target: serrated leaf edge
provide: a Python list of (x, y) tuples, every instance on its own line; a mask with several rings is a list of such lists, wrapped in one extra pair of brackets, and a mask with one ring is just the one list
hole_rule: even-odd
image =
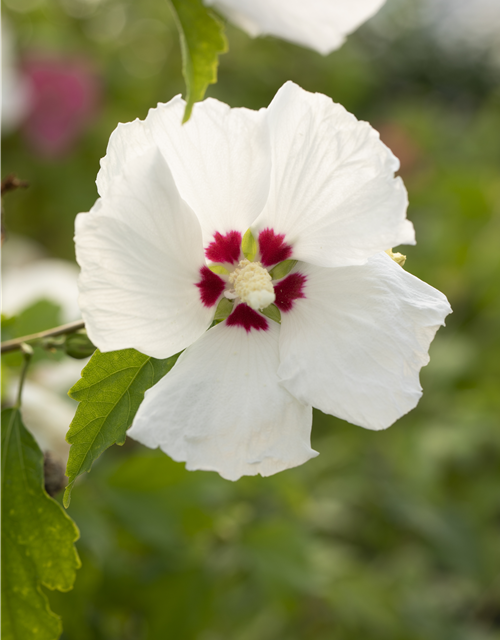
[[(64, 493), (63, 503), (66, 508), (70, 505), (72, 490), (74, 483), (81, 473), (80, 471), (89, 454), (92, 459), (88, 471), (89, 473), (95, 460), (99, 456), (93, 457), (90, 451), (92, 446), (101, 431), (98, 431), (92, 440), (91, 444), (81, 463), (78, 468), (78, 471), (71, 481), (70, 478), (73, 477), (67, 474), (69, 481)], [(130, 388), (140, 373), (146, 365), (151, 366), (153, 376), (154, 374), (154, 369), (151, 364), (151, 359), (150, 355), (143, 364), (137, 368), (137, 372), (133, 378), (125, 391), (120, 398), (121, 400), (126, 394), (129, 395)], [(76, 400), (73, 395), (75, 387), (83, 380), (83, 375), (82, 378), (69, 390), (69, 396)], [(76, 414), (69, 428), (66, 438), (67, 442), (73, 446), (75, 443), (70, 442), (69, 437), (73, 422), (76, 418)], [(114, 372), (107, 377), (109, 377), (133, 367), (125, 367)], [(109, 417), (109, 416), (116, 407), (116, 403), (105, 416), (105, 422)], [(131, 404), (129, 398), (128, 403), (127, 417), (130, 413), (130, 408)], [(99, 383), (96, 382), (84, 388), (90, 389)], [(75, 435), (79, 433), (91, 423), (87, 423), (84, 427), (77, 431)], [(125, 443), (125, 439), (120, 443), (115, 439), (115, 443), (121, 444)], [(77, 410), (78, 413), (79, 406)], [(68, 472), (68, 467), (66, 471)]]

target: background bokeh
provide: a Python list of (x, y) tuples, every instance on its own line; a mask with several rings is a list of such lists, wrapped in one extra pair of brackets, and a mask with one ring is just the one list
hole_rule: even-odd
[[(268, 478), (245, 478), (233, 484), (212, 473), (187, 471), (164, 455), (131, 442), (109, 450), (75, 488), (69, 512), (82, 532), (77, 546), (83, 562), (73, 592), (49, 594), (52, 608), (63, 617), (64, 640), (155, 640), (162, 637), (189, 640), (492, 640), (500, 638), (500, 244), (500, 16), (494, 27), (495, 2), (475, 0), (475, 18), (483, 11), (483, 20), (453, 19), (452, 10), (466, 3), (426, 2), (389, 0), (383, 11), (328, 58), (274, 39), (253, 40), (229, 26), (230, 53), (221, 58), (219, 81), (208, 93), (234, 106), (265, 107), (283, 82), (291, 78), (306, 89), (326, 93), (360, 118), (370, 121), (401, 160), (401, 171), (410, 195), (409, 217), (416, 227), (418, 245), (399, 249), (409, 256), (405, 268), (447, 294), (454, 311), (432, 345), (430, 365), (422, 371), (423, 397), (418, 407), (385, 432), (374, 433), (316, 413), (312, 445), (321, 455), (302, 467)], [(6, 250), (22, 237), (36, 242), (26, 254), (74, 260), (73, 225), (76, 213), (90, 209), (97, 195), (94, 180), (110, 134), (117, 123), (145, 117), (149, 108), (183, 91), (179, 45), (167, 3), (156, 0), (4, 0), (3, 18), (12, 46), (7, 74), (14, 103), (3, 136), (3, 175), (12, 171), (31, 185), (5, 197)], [(4, 324), (6, 337), (48, 328), (61, 317), (56, 303), (41, 299)], [(19, 359), (12, 355), (4, 360), (4, 387), (16, 375)], [(62, 357), (38, 354), (43, 361)]]

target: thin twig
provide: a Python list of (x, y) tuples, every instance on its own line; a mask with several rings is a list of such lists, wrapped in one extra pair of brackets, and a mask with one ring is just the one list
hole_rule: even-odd
[(1, 182), (1, 193), (2, 197), (7, 192), (15, 190), (19, 188), (26, 188), (30, 185), (27, 181), (21, 180), (14, 174), (8, 174)]
[(18, 350), (22, 350), (22, 344), (51, 337), (72, 333), (84, 328), (85, 326), (83, 319), (74, 322), (59, 326), (52, 329), (10, 340), (1, 343), (1, 354)]
[(21, 180), (14, 174), (8, 174), (1, 182), (1, 195), (2, 199), (1, 210), (1, 219), (0, 223), (1, 233), (1, 244), (3, 245), (4, 240), (6, 235), (4, 225), (3, 197), (7, 192), (15, 190), (19, 188), (26, 188), (30, 185), (28, 182)]
[(14, 406), (15, 409), (20, 409), (21, 405), (21, 400), (24, 384), (31, 359), (33, 355), (33, 350), (31, 346), (25, 343), (20, 344), (20, 348), (24, 356), (23, 365), (21, 372), (16, 403)]

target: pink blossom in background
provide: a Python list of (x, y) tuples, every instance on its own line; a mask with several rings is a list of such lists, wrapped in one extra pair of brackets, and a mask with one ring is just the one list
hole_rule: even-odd
[(24, 72), (31, 86), (31, 101), (30, 108), (23, 127), (28, 144), (41, 156), (51, 158), (60, 157), (70, 152), (80, 137), (98, 114), (102, 90), (100, 78), (90, 62), (81, 57), (58, 57), (46, 54), (31, 54), (25, 59)]

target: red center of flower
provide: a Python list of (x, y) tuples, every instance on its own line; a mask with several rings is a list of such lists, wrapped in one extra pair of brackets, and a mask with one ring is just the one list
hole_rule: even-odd
[[(269, 326), (268, 321), (262, 314), (243, 302), (239, 302), (238, 294), (232, 289), (235, 280), (230, 277), (221, 277), (204, 265), (200, 270), (200, 280), (196, 285), (200, 292), (200, 297), (204, 306), (209, 307), (215, 306), (227, 288), (227, 298), (236, 299), (236, 305), (226, 320), (227, 326), (242, 326), (248, 333), (251, 329), (260, 330), (266, 330)], [(229, 264), (238, 264), (242, 254), (241, 250), (242, 234), (237, 231), (230, 231), (223, 235), (218, 232), (214, 233), (214, 238), (205, 251), (206, 257), (213, 262)], [(258, 240), (261, 266), (269, 267), (288, 259), (292, 256), (292, 247), (286, 243), (284, 234), (278, 234), (268, 228), (259, 233)], [(274, 285), (274, 291), (276, 298), (274, 303), (282, 313), (286, 313), (293, 309), (295, 299), (305, 298), (304, 287), (307, 277), (299, 273), (291, 273)]]

